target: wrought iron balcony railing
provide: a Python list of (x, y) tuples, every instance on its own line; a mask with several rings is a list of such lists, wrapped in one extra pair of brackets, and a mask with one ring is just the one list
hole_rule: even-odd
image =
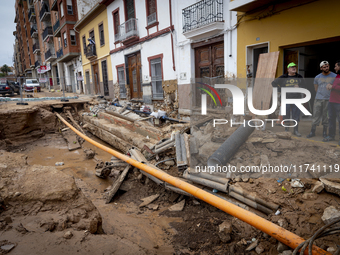
[(31, 21), (31, 16), (32, 18), (35, 17), (35, 12), (34, 8), (30, 8), (29, 10), (28, 17), (29, 21)]
[(190, 31), (214, 22), (219, 22), (223, 21), (223, 0), (203, 0), (196, 3), (182, 10), (183, 26), (183, 33)]
[(47, 36), (53, 36), (52, 27), (46, 27), (43, 32), (43, 40), (45, 41)]
[(48, 61), (50, 57), (51, 59), (53, 57), (54, 58), (55, 57), (55, 53), (54, 53), (50, 51), (52, 50), (48, 49), (45, 54), (45, 61)]
[(138, 36), (138, 30), (137, 23), (137, 19), (133, 18), (131, 18), (122, 24), (118, 27), (118, 31), (115, 36), (115, 41), (123, 41), (129, 38), (134, 36)]
[(57, 58), (59, 58), (63, 56), (63, 49), (62, 48), (58, 50), (57, 53)]
[(148, 26), (153, 24), (153, 23), (157, 22), (157, 16), (155, 11), (154, 13), (153, 13), (147, 17), (147, 20)]
[(96, 45), (94, 44), (90, 44), (86, 46), (86, 58), (89, 58), (87, 59), (97, 57), (96, 50)]
[(59, 19), (54, 23), (53, 28), (54, 33), (60, 26), (60, 22)]
[(31, 37), (36, 37), (34, 36), (38, 35), (37, 28), (38, 27), (34, 26), (30, 28), (32, 29), (30, 31)]
[(40, 11), (40, 20), (44, 19), (49, 13), (50, 15), (50, 11), (48, 6), (46, 5), (48, 4), (43, 3)]
[(33, 54), (37, 49), (37, 51), (40, 50), (39, 44), (38, 43), (34, 43), (36, 44), (33, 44)]

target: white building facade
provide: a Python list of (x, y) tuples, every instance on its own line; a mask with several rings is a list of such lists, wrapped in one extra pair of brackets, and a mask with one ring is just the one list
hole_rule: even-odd
[(117, 0), (110, 3), (107, 7), (108, 22), (109, 26), (110, 48), (113, 78), (113, 83), (115, 87), (115, 96), (122, 100), (137, 100), (149, 105), (157, 107), (173, 107), (177, 100), (177, 77), (175, 56), (174, 27), (172, 23), (172, 1), (148, 0), (144, 1), (124, 0)]
[(178, 79), (179, 113), (190, 113), (190, 101), (187, 97), (194, 97), (191, 93), (191, 83), (193, 79), (204, 78), (212, 85), (222, 78), (236, 78), (237, 74), (237, 31), (236, 27), (237, 19), (236, 12), (229, 12), (229, 0), (203, 0), (199, 1), (191, 0), (182, 1), (178, 0), (173, 0), (172, 8), (173, 12), (174, 28), (176, 32), (175, 42), (177, 51), (176, 59), (178, 59), (176, 68)]

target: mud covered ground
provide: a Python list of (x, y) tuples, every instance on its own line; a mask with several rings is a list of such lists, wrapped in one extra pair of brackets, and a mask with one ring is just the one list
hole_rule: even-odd
[[(19, 254), (23, 251), (33, 251), (37, 254), (77, 254), (97, 254), (98, 249), (104, 254), (132, 254), (242, 254), (249, 245), (243, 243), (254, 238), (258, 239), (266, 251), (262, 254), (277, 254), (277, 241), (243, 222), (201, 201), (191, 198), (183, 197), (172, 193), (144, 178), (138, 179), (138, 171), (131, 170), (118, 196), (110, 204), (106, 205), (103, 196), (105, 191), (112, 183), (114, 179), (101, 179), (94, 176), (97, 160), (87, 159), (83, 150), (68, 151), (65, 141), (59, 134), (48, 134), (33, 143), (23, 145), (15, 149), (16, 153), (1, 152), (1, 195), (5, 202), (6, 208), (0, 215), (2, 225), (1, 240), (16, 244), (11, 254)], [(290, 187), (286, 180), (280, 186), (276, 180), (260, 178), (250, 182), (236, 182), (243, 188), (281, 206), (281, 214), (277, 216), (273, 214), (268, 216), (254, 210), (250, 210), (278, 224), (282, 224), (287, 229), (306, 239), (323, 225), (321, 218), (324, 209), (329, 206), (340, 207), (340, 197), (324, 192), (311, 196), (307, 199), (302, 198), (304, 193), (309, 193), (316, 180), (304, 178), (305, 188), (294, 189), (294, 193), (282, 191), (282, 185)], [(218, 227), (224, 220), (232, 223), (231, 240), (222, 243)], [(146, 207), (138, 208), (142, 198), (155, 194), (161, 195), (154, 203), (160, 206), (155, 211)], [(109, 160), (111, 155), (94, 148), (85, 141), (82, 148), (92, 148), (96, 153), (95, 159)], [(170, 212), (167, 208), (183, 199), (187, 200), (184, 210), (179, 212)], [(339, 241), (339, 237), (328, 237), (315, 243), (326, 248)], [(69, 240), (63, 237), (68, 230), (74, 235)], [(97, 222), (97, 228), (91, 229), (91, 218)], [(55, 162), (65, 162), (64, 166), (54, 167)]]
[[(101, 179), (95, 176), (95, 166), (100, 161), (110, 161), (111, 155), (96, 148), (85, 141), (80, 149), (69, 151), (65, 141), (59, 132), (58, 122), (53, 120), (53, 124), (43, 125), (46, 120), (54, 119), (49, 110), (37, 110), (32, 113), (42, 126), (39, 130), (37, 123), (32, 130), (29, 125), (23, 129), (18, 126), (15, 130), (20, 136), (19, 140), (6, 129), (6, 140), (3, 144), (7, 150), (0, 151), (0, 190), (1, 202), (0, 225), (0, 246), (15, 244), (9, 254), (258, 254), (253, 250), (249, 252), (245, 251), (253, 239), (257, 239), (263, 250), (261, 254), (277, 254), (278, 241), (230, 215), (204, 202), (191, 197), (182, 196), (164, 189), (145, 177), (141, 177), (137, 169), (131, 168), (119, 192), (110, 204), (105, 204), (105, 192), (112, 184), (115, 178)], [(232, 184), (241, 187), (265, 200), (280, 205), (280, 215), (266, 215), (248, 207), (249, 210), (304, 238), (308, 238), (325, 223), (320, 219), (326, 207), (333, 206), (340, 209), (340, 197), (324, 190), (319, 195), (311, 192), (318, 178), (301, 179), (305, 188), (291, 188), (288, 179), (295, 176), (287, 176), (278, 183), (278, 178), (265, 178), (258, 176), (247, 176), (247, 182), (233, 175)], [(261, 165), (261, 156), (266, 155), (271, 164), (302, 164), (307, 163), (332, 164), (339, 163), (339, 150), (335, 146), (294, 139), (280, 139), (271, 131), (255, 131), (248, 142), (242, 145), (230, 162), (234, 165)], [(340, 243), (340, 236), (329, 236), (315, 242), (319, 247), (326, 249)], [(144, 197), (159, 194), (152, 207), (139, 207)], [(25, 114), (20, 114), (20, 120), (8, 122), (3, 120), (3, 126), (9, 124), (14, 127), (30, 120)], [(230, 223), (232, 233), (227, 237), (218, 231), (221, 223)], [(173, 175), (182, 176), (176, 167), (162, 164), (158, 166)], [(174, 212), (168, 210), (172, 205), (185, 200), (185, 206), (182, 211)], [(213, 137), (204, 137), (206, 126), (201, 129), (199, 145), (204, 145), (203, 137), (214, 141)], [(95, 153), (94, 159), (88, 159), (84, 150), (92, 149)], [(23, 140), (38, 129), (40, 133), (25, 143)], [(232, 130), (224, 130), (221, 135), (226, 139)], [(275, 139), (275, 142), (262, 143), (263, 139)], [(64, 162), (63, 166), (55, 166), (55, 162)], [(103, 144), (108, 145), (87, 133), (92, 138)], [(1, 254), (8, 253), (0, 248)], [(211, 148), (221, 145), (217, 142)]]

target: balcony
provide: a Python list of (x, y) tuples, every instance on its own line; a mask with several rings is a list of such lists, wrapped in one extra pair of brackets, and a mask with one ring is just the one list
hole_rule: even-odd
[(183, 33), (186, 38), (195, 40), (213, 36), (219, 33), (224, 30), (223, 11), (223, 0), (203, 0), (182, 10), (183, 28)]
[(40, 66), (40, 61), (36, 61), (35, 64), (35, 68), (41, 67)]
[(40, 48), (38, 43), (34, 43), (36, 44), (33, 44), (33, 54), (39, 53), (40, 52)]
[(53, 43), (53, 39), (52, 41), (50, 37), (53, 37), (52, 27), (46, 27), (43, 32), (43, 41), (46, 42)]
[(36, 38), (38, 35), (37, 27), (35, 26), (33, 26), (30, 31), (31, 35), (32, 38)]
[(51, 11), (58, 11), (58, 5), (57, 4), (58, 0), (54, 0), (54, 1), (51, 6)]
[(50, 21), (50, 11), (46, 3), (43, 3), (40, 11), (40, 21)]
[(55, 38), (56, 37), (60, 37), (61, 35), (60, 28), (59, 30), (60, 26), (60, 22), (59, 19), (58, 19), (53, 26), (53, 30)]
[(119, 26), (117, 34), (115, 36), (115, 42), (121, 42), (126, 45), (127, 44), (129, 44), (139, 39), (139, 35), (137, 25), (137, 19), (133, 18), (132, 18), (127, 21)]
[(28, 15), (28, 18), (30, 22), (33, 22), (36, 17), (34, 8), (30, 8)]
[(157, 22), (157, 16), (155, 11), (154, 13), (153, 13), (147, 17), (147, 25), (149, 26)]
[(56, 57), (55, 53), (50, 50), (52, 49), (48, 49), (45, 54), (45, 62), (52, 61), (55, 59), (56, 59)]
[(98, 58), (97, 57), (96, 50), (96, 46), (94, 44), (90, 44), (86, 46), (86, 58), (90, 60)]
[(57, 58), (59, 58), (63, 56), (63, 49), (62, 48), (58, 50), (57, 53)]

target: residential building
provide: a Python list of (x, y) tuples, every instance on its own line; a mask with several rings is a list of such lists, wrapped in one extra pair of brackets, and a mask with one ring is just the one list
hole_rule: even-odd
[(16, 23), (16, 30), (14, 34), (16, 39), (18, 43), (18, 47), (16, 47), (18, 56), (17, 57), (18, 64), (16, 65), (18, 74), (23, 76), (24, 75), (28, 77), (32, 77), (35, 69), (35, 60), (33, 52), (33, 43), (32, 39), (30, 35), (32, 30), (34, 30), (34, 27), (31, 27), (29, 20), (28, 1), (16, 0), (15, 3), (15, 18), (14, 22)]
[(177, 89), (175, 49), (176, 45), (174, 35), (174, 26), (172, 22), (172, 1), (148, 0), (144, 1), (126, 0), (127, 1), (119, 0), (115, 1), (102, 1), (107, 5), (108, 25), (110, 44), (110, 53), (112, 64), (112, 72), (114, 88), (114, 96), (122, 100), (133, 100), (142, 102), (151, 106), (156, 110), (161, 108), (170, 111), (177, 107), (177, 102), (178, 98)]
[(51, 62), (52, 75), (56, 83), (60, 83), (68, 92), (84, 93), (84, 89), (82, 81), (82, 70), (79, 34), (74, 28), (74, 26), (78, 20), (77, 1), (75, 0), (51, 0), (49, 1), (51, 12), (51, 17), (52, 31), (54, 39), (55, 58)]
[(93, 94), (105, 96), (113, 98), (114, 96), (112, 77), (112, 73), (109, 42), (108, 22), (106, 6), (103, 4), (98, 2), (74, 26), (75, 31), (78, 31), (81, 43), (82, 64), (84, 76), (85, 92), (87, 94)]
[[(340, 41), (340, 32), (338, 22), (338, 10), (340, 6), (340, 2), (331, 0), (317, 1), (281, 1), (281, 2), (269, 0), (260, 1), (250, 0), (235, 0), (229, 2), (229, 11), (238, 11), (237, 34), (237, 71), (238, 77), (256, 77), (257, 66), (260, 53), (279, 51), (278, 66), (276, 76), (279, 76), (286, 72), (288, 63), (295, 62), (298, 66), (298, 73), (305, 77), (313, 78), (321, 72), (319, 65), (321, 61), (325, 60), (329, 61), (332, 69), (335, 62), (339, 57), (337, 54)], [(315, 92), (313, 82), (308, 82), (308, 88), (312, 94), (312, 103)]]
[(236, 69), (237, 55), (237, 36), (238, 32), (236, 27), (237, 19), (236, 12), (229, 12), (229, 0), (205, 0), (197, 1), (193, 0), (181, 1), (172, 1), (174, 26), (176, 33), (176, 41), (175, 43), (177, 51), (176, 66), (178, 81), (179, 113), (188, 114), (193, 103), (192, 99), (198, 96), (191, 86), (199, 80), (210, 85), (217, 83), (224, 83), (226, 79), (232, 79), (236, 77), (238, 73)]
[(16, 38), (15, 37), (15, 42), (13, 46), (14, 47), (13, 58), (14, 71), (16, 76), (22, 76), (24, 75), (22, 65), (20, 50), (19, 44), (19, 40), (17, 38), (17, 32), (15, 31), (14, 30), (13, 34)]

